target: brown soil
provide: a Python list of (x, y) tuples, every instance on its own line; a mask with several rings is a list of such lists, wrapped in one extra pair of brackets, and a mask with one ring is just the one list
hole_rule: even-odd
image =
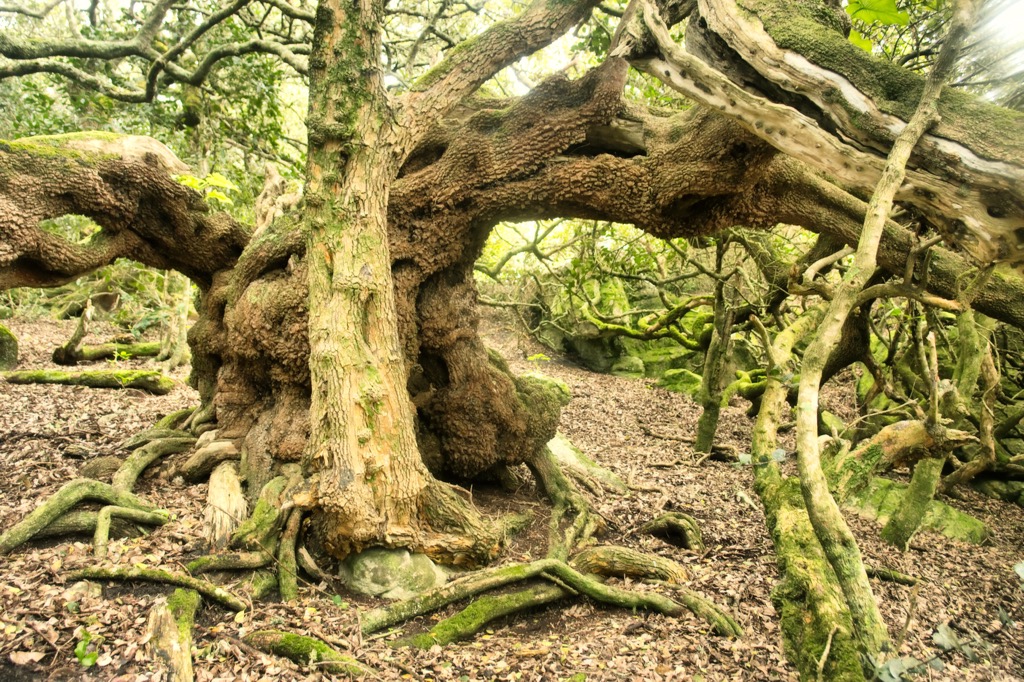
[[(237, 618), (212, 605), (200, 613), (194, 649), (197, 680), (316, 680), (325, 675), (255, 651), (239, 641), (246, 632), (273, 626), (318, 635), (376, 667), (382, 679), (489, 680), (794, 680), (796, 674), (783, 658), (777, 615), (768, 596), (777, 578), (771, 544), (747, 468), (710, 460), (697, 467), (689, 445), (700, 409), (689, 398), (654, 387), (650, 382), (592, 374), (562, 361), (525, 361), (540, 350), (508, 328), (492, 321), (487, 328), (487, 342), (501, 350), (516, 372), (540, 371), (568, 382), (575, 396), (562, 417), (561, 430), (582, 449), (634, 486), (631, 495), (593, 501), (610, 528), (604, 540), (671, 557), (691, 569), (690, 588), (730, 610), (745, 630), (747, 636), (734, 642), (710, 635), (705, 623), (690, 615), (675, 619), (607, 608), (579, 599), (498, 624), (468, 643), (425, 651), (391, 650), (386, 644), (391, 635), (365, 640), (357, 634), (357, 606), (372, 603), (348, 595), (335, 585), (303, 585), (296, 604), (258, 603)], [(963, 640), (971, 641), (980, 661), (971, 663), (960, 653), (942, 653), (943, 671), (930, 673), (930, 680), (1024, 680), (1023, 636), (1024, 592), (1011, 567), (1024, 559), (1024, 510), (968, 493), (950, 503), (983, 519), (994, 532), (990, 543), (980, 548), (925, 534), (915, 538), (913, 549), (904, 556), (878, 541), (878, 525), (850, 515), (868, 564), (895, 568), (925, 579), (918, 590), (873, 580), (892, 634), (909, 624), (901, 654), (924, 660), (941, 653), (931, 640), (937, 625), (947, 622)], [(0, 560), (0, 679), (56, 679), (151, 680), (142, 634), (149, 607), (170, 589), (119, 585), (106, 586), (103, 597), (70, 597), (64, 575), (72, 569), (94, 563), (88, 538), (32, 544)], [(137, 392), (49, 386), (13, 386), (0, 382), (0, 466), (0, 529), (7, 529), (73, 476), (87, 459), (117, 453), (117, 443), (173, 410), (195, 404), (196, 394), (184, 386), (161, 398)], [(113, 562), (179, 568), (192, 553), (206, 493), (205, 486), (178, 486), (151, 470), (140, 481), (137, 492), (174, 513), (175, 521), (146, 537), (111, 542), (110, 557)], [(542, 557), (546, 538), (546, 504), (530, 485), (512, 497), (485, 489), (472, 490), (475, 502), (490, 514), (527, 507), (536, 512), (534, 527), (511, 543), (506, 560)], [(638, 533), (637, 528), (660, 510), (685, 512), (700, 520), (708, 550), (701, 556)], [(24, 367), (49, 367), (49, 353), (71, 333), (72, 323), (12, 321), (9, 326), (20, 339)], [(746, 451), (751, 424), (741, 400), (723, 412), (718, 442)], [(83, 669), (73, 651), (87, 630), (99, 655), (95, 666)], [(848, 392), (841, 388), (828, 391), (832, 410), (848, 418)], [(37, 663), (14, 664), (26, 652), (43, 654)], [(440, 616), (427, 616), (414, 625), (426, 627)]]

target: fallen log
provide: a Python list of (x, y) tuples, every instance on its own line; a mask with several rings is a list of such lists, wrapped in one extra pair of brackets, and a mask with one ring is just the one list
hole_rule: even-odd
[(75, 348), (69, 352), (64, 346), (54, 350), (52, 357), (54, 363), (66, 366), (72, 366), (79, 363), (97, 362), (101, 360), (126, 359), (145, 357), (155, 357), (159, 354), (161, 344), (157, 342), (147, 342), (127, 344), (112, 342), (94, 345), (85, 345)]
[(78, 386), (93, 388), (111, 388), (115, 389), (134, 388), (158, 395), (168, 394), (175, 386), (174, 381), (157, 371), (124, 370), (69, 372), (54, 370), (25, 370), (2, 373), (3, 378), (10, 384), (54, 384)]

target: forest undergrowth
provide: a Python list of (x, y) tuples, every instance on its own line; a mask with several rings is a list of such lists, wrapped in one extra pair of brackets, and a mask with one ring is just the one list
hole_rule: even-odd
[[(375, 599), (351, 595), (338, 581), (300, 582), (299, 599), (291, 603), (256, 602), (237, 615), (210, 604), (198, 613), (193, 644), (196, 680), (285, 680), (330, 678), (328, 673), (260, 652), (242, 641), (251, 632), (272, 628), (313, 635), (376, 669), (382, 679), (485, 680), (795, 680), (796, 673), (785, 661), (771, 591), (777, 580), (775, 559), (748, 465), (695, 457), (691, 444), (700, 409), (690, 398), (655, 387), (653, 382), (591, 373), (543, 350), (499, 319), (485, 321), (485, 341), (504, 355), (514, 372), (540, 372), (567, 382), (574, 397), (562, 414), (560, 430), (595, 461), (618, 474), (632, 488), (627, 496), (603, 495), (592, 502), (609, 527), (602, 540), (673, 559), (689, 571), (688, 588), (727, 609), (744, 630), (743, 638), (728, 639), (711, 634), (707, 623), (688, 612), (677, 618), (629, 612), (581, 601), (502, 621), (468, 642), (422, 650), (387, 646), (398, 634), (360, 636), (359, 611), (378, 605)], [(1024, 551), (1024, 510), (966, 490), (949, 503), (982, 519), (993, 533), (980, 548), (927, 533), (918, 534), (905, 555), (880, 541), (878, 523), (847, 514), (870, 569), (892, 569), (921, 579), (915, 587), (872, 579), (890, 632), (903, 633), (901, 654), (924, 660), (940, 655), (945, 666), (930, 679), (1011, 680), (1024, 678), (1024, 593), (1011, 572)], [(167, 585), (79, 583), (66, 579), (72, 571), (95, 564), (89, 537), (78, 541), (38, 540), (0, 560), (0, 680), (58, 679), (153, 680), (144, 634), (147, 615), (157, 599), (171, 594)], [(61, 386), (0, 384), (0, 468), (0, 530), (6, 530), (97, 458), (117, 455), (120, 442), (168, 413), (197, 403), (197, 395), (183, 384), (186, 369), (174, 373), (180, 386), (166, 396)], [(178, 570), (202, 552), (196, 543), (206, 497), (206, 485), (185, 485), (162, 474), (187, 452), (145, 472), (135, 491), (172, 514), (172, 521), (144, 537), (111, 541), (107, 555), (112, 563)], [(542, 559), (546, 550), (548, 502), (529, 484), (511, 495), (488, 487), (471, 489), (473, 502), (489, 516), (531, 510), (536, 518), (528, 531), (512, 539), (503, 561)], [(10, 327), (21, 341), (22, 367), (50, 368), (50, 352), (69, 336), (73, 322), (11, 322)], [(705, 551), (684, 550), (637, 530), (658, 512), (684, 512), (700, 522)], [(723, 411), (717, 444), (739, 454), (748, 451), (752, 421), (744, 414), (747, 403), (737, 398)], [(854, 418), (850, 375), (824, 390), (824, 405), (842, 418)], [(971, 661), (962, 651), (942, 652), (935, 632), (953, 632), (978, 660)], [(426, 628), (455, 610), (450, 609), (407, 624), (406, 633)], [(147, 361), (117, 361), (122, 367), (147, 367)], [(779, 444), (792, 457), (791, 433)]]

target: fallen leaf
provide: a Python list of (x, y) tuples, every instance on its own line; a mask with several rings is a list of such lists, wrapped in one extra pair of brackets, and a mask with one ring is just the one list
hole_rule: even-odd
[(33, 652), (17, 651), (15, 652), (11, 652), (9, 656), (12, 662), (17, 665), (25, 665), (38, 662), (44, 658), (45, 654), (41, 652)]

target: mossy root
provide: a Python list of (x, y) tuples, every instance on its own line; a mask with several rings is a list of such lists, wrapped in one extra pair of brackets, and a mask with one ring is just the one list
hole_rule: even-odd
[(266, 652), (287, 658), (300, 665), (309, 665), (331, 673), (357, 677), (370, 676), (374, 671), (353, 657), (339, 652), (320, 639), (277, 630), (260, 630), (247, 635), (242, 639), (249, 645)]
[(56, 493), (38, 507), (19, 523), (0, 536), (0, 555), (6, 554), (32, 538), (41, 530), (55, 521), (77, 503), (86, 499), (99, 501), (109, 505), (149, 512), (154, 512), (155, 508), (129, 492), (117, 489), (111, 485), (91, 479), (75, 479), (66, 484)]
[(124, 566), (113, 566), (111, 567), (91, 567), (74, 572), (69, 575), (68, 580), (107, 580), (140, 581), (164, 583), (194, 590), (203, 596), (233, 611), (243, 611), (246, 607), (246, 603), (230, 592), (212, 583), (191, 576), (158, 569)]

